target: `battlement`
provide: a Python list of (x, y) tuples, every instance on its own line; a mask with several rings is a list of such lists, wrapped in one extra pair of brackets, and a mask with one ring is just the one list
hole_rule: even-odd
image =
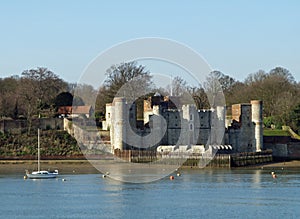
[[(144, 126), (141, 130), (136, 127), (136, 115), (135, 104), (128, 104), (125, 98), (119, 97), (114, 99), (113, 104), (106, 104), (106, 128), (110, 131), (112, 146), (112, 150), (118, 149), (123, 150), (141, 146), (142, 148), (157, 147), (160, 145), (211, 145), (221, 143), (227, 145), (231, 145), (234, 152), (251, 152), (260, 151), (262, 147), (262, 102), (257, 100), (251, 101), (251, 103), (241, 104), (234, 104), (232, 107), (232, 115), (231, 122), (225, 122), (226, 118), (226, 106), (218, 106), (214, 109), (197, 109), (194, 104), (181, 105), (179, 99), (175, 97), (162, 97), (159, 93), (154, 96), (144, 101)], [(130, 143), (134, 137), (136, 137), (135, 143)], [(156, 140), (150, 140), (150, 136)]]

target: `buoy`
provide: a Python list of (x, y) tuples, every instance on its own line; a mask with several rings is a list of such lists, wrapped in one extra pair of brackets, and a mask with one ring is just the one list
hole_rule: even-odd
[(182, 175), (179, 173), (177, 173), (178, 178), (180, 176)]
[(170, 176), (170, 180), (174, 180), (174, 176)]
[(23, 180), (27, 179), (27, 177), (25, 174), (23, 178), (25, 179)]
[(271, 172), (271, 174), (274, 179), (277, 178), (277, 174), (276, 176), (275, 172)]
[(63, 178), (62, 181), (66, 181), (67, 180)]
[(103, 173), (102, 178), (106, 178), (106, 175), (104, 174)]

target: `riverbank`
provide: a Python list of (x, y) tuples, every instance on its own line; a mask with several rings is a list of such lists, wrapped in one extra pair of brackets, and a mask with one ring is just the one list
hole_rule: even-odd
[[(41, 165), (42, 169), (51, 170), (59, 169), (60, 174), (75, 174), (96, 173), (100, 172), (87, 160), (81, 159), (83, 160), (45, 160), (41, 161)], [(26, 169), (30, 171), (37, 169), (37, 165), (36, 161), (32, 160), (0, 160), (0, 174), (12, 174), (10, 173), (19, 174), (23, 174)], [(237, 168), (243, 168), (264, 169), (280, 169), (284, 168), (285, 169), (300, 168), (300, 160), (292, 160), (294, 161), (281, 162), (271, 163), (252, 166), (240, 167), (234, 167)], [(192, 168), (187, 166), (180, 167), (184, 169), (188, 168)], [(193, 167), (193, 169), (197, 169), (197, 167)]]
[[(92, 166), (88, 160), (45, 160), (41, 161), (41, 169), (50, 170), (55, 170), (55, 169), (59, 170), (60, 174), (74, 174), (79, 173), (77, 174), (90, 173), (99, 173), (97, 169), (96, 170), (94, 166)], [(0, 160), (0, 174), (8, 174), (13, 173), (18, 174), (25, 173), (26, 169), (30, 171), (38, 169), (37, 168), (37, 162), (33, 160)]]
[(290, 160), (292, 161), (280, 162), (272, 163), (261, 165), (260, 164), (260, 168), (288, 168), (300, 168), (300, 160)]

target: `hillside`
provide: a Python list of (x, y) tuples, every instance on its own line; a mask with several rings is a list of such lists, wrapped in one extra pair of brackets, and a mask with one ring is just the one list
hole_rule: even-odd
[[(81, 156), (82, 154), (78, 145), (75, 139), (65, 131), (57, 130), (48, 130), (46, 131), (41, 131), (40, 138), (41, 153), (41, 157), (45, 157), (49, 158), (54, 157), (72, 157)], [(0, 133), (0, 157), (5, 158), (13, 157), (24, 158), (32, 158), (36, 157), (37, 153), (37, 133), (31, 135), (23, 134), (6, 134)]]

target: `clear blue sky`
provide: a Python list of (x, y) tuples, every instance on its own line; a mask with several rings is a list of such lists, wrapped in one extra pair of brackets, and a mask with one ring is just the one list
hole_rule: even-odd
[(268, 71), (277, 66), (282, 66), (290, 70), (296, 79), (300, 82), (300, 1), (198, 1), (135, 1), (11, 1), (7, 1), (0, 4), (0, 77), (19, 75), (24, 70), (40, 66), (48, 68), (68, 82), (76, 82), (89, 62), (104, 50), (118, 43), (136, 38), (147, 37), (160, 37), (172, 39), (187, 45), (202, 55), (212, 67), (239, 80), (243, 80), (248, 74), (262, 69)]

